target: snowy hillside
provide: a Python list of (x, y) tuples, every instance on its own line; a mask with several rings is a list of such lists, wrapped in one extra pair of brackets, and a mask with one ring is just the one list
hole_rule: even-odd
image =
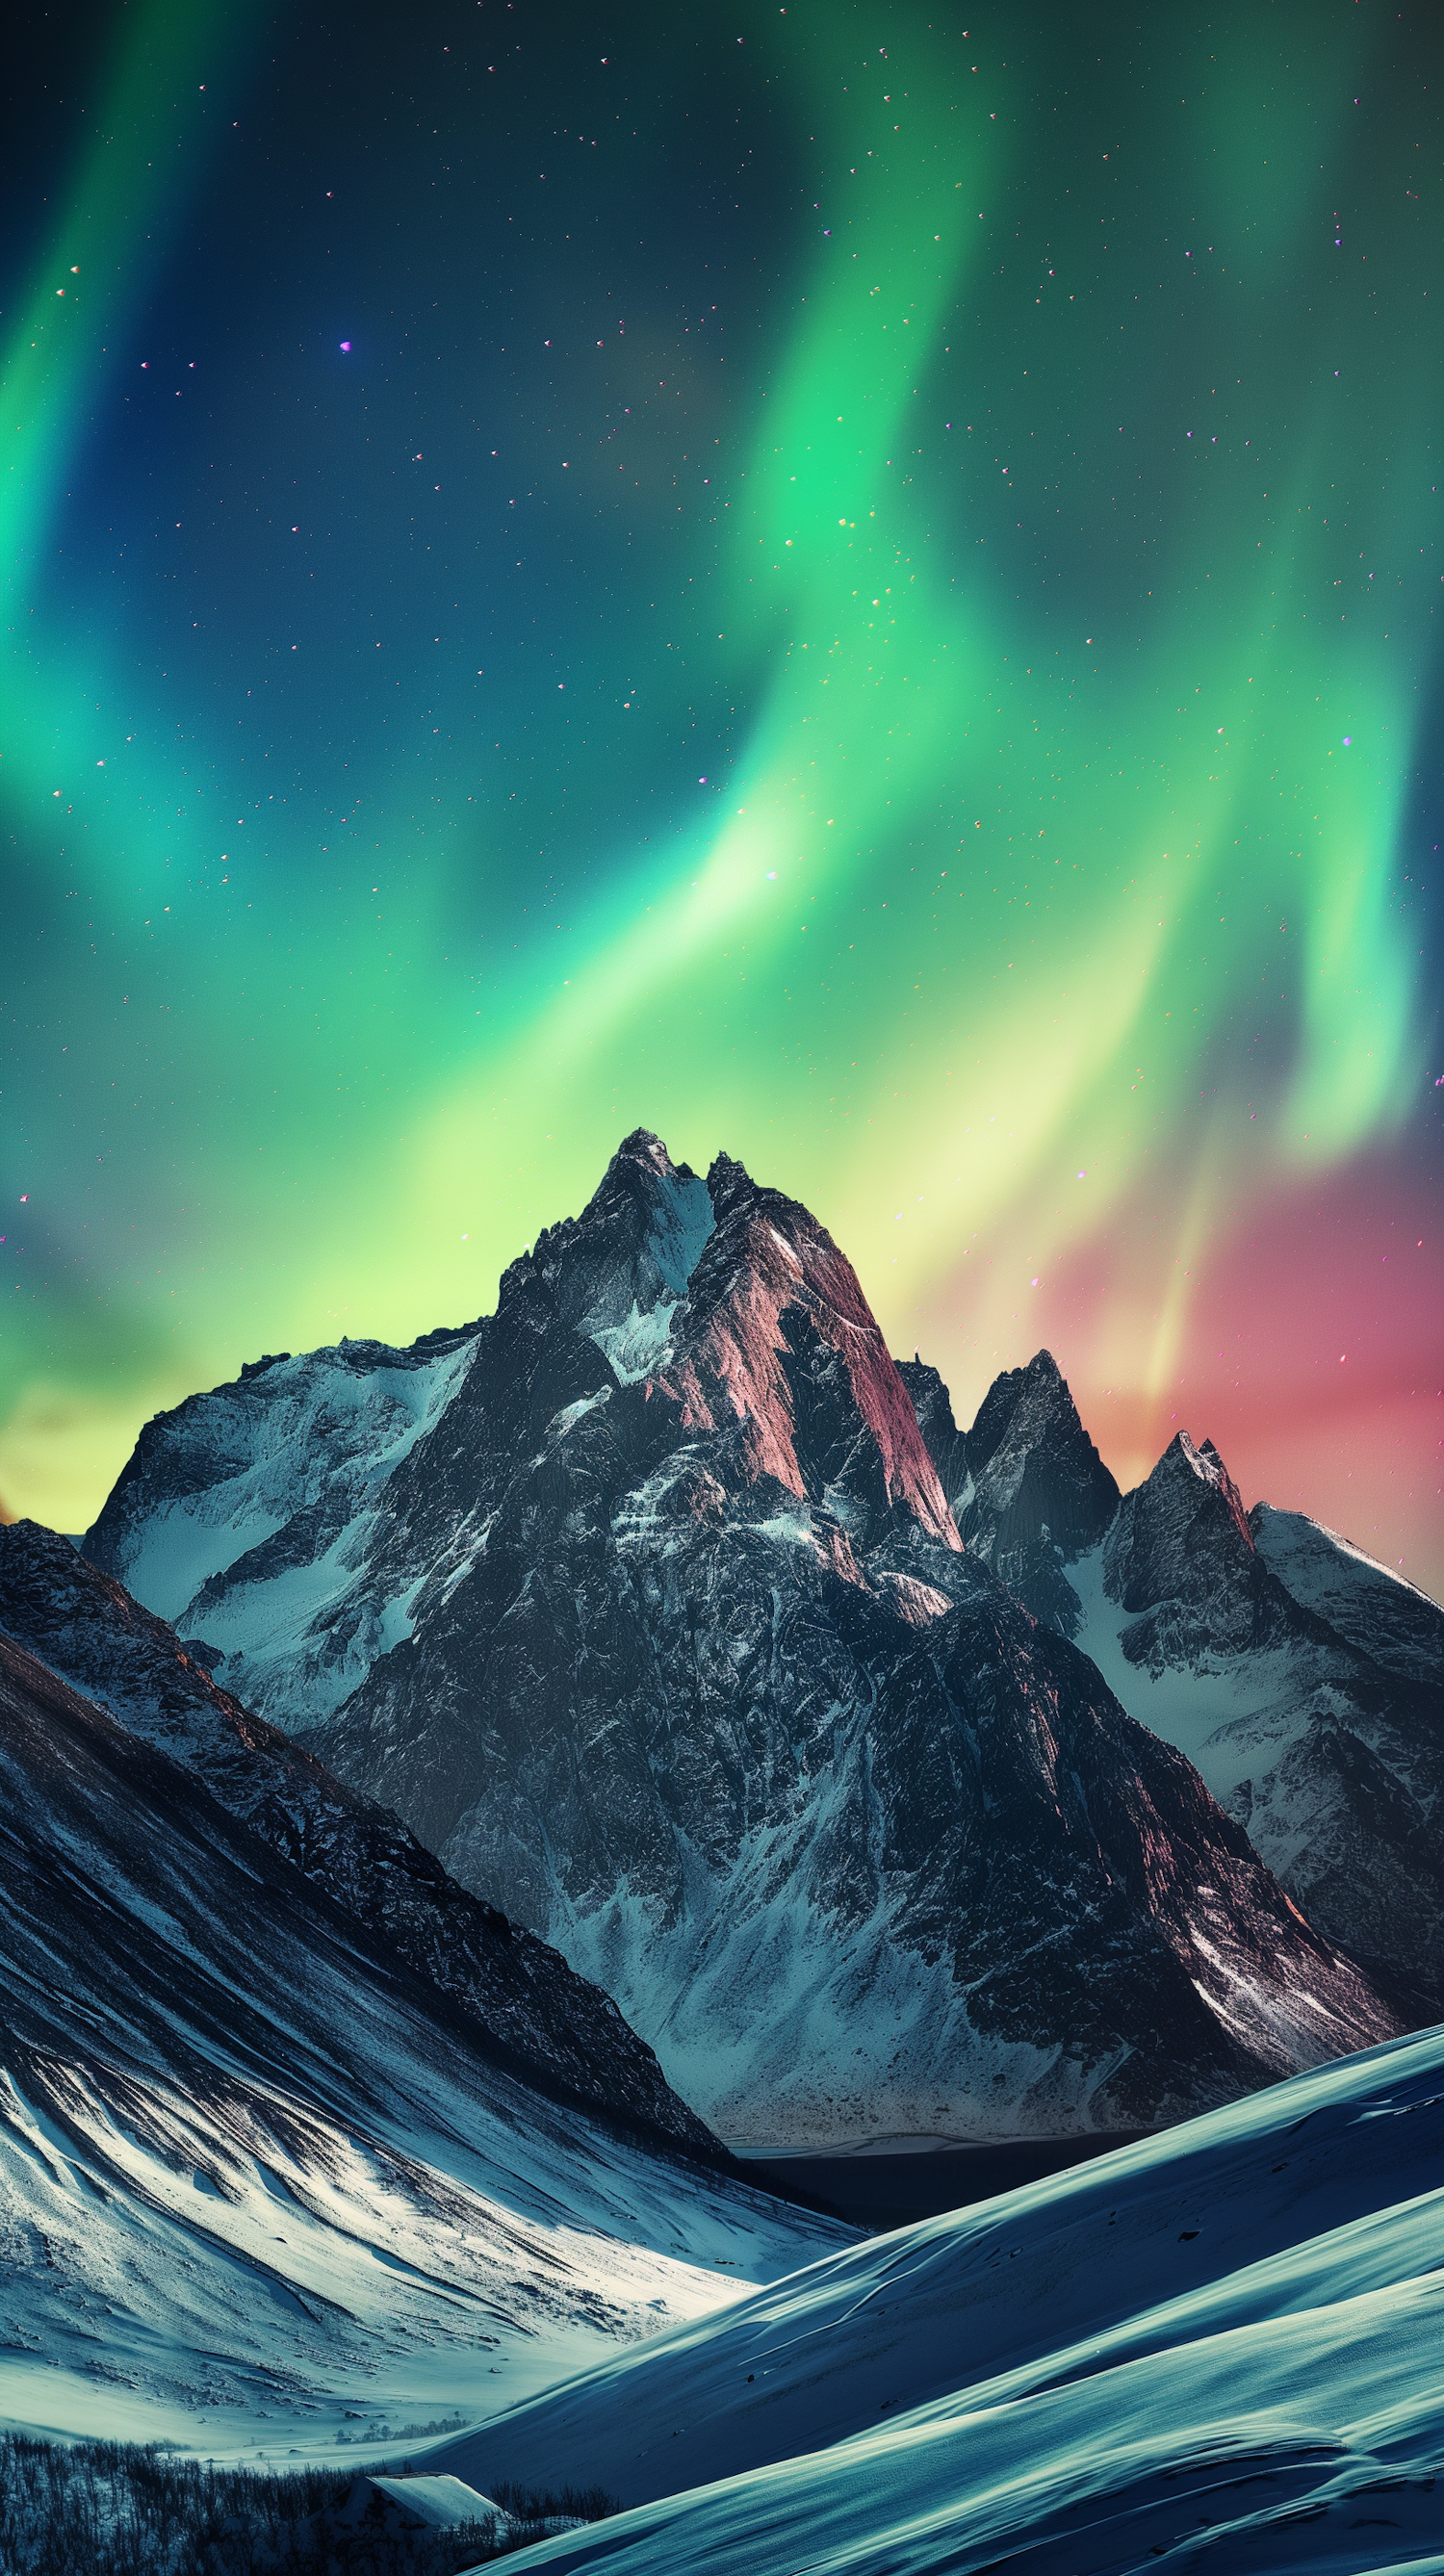
[(164, 2432), (209, 2450), (375, 2436), (495, 2402), (736, 2296), (737, 2284), (788, 2270), (846, 2234), (678, 2155), (646, 2152), (617, 2129), (520, 2082), (469, 2022), (212, 1799), (191, 1774), (79, 1697), (10, 1641), (0, 1638), (0, 2412), (25, 2425), (151, 2438)]
[(560, 1954), (461, 1887), (390, 1811), (349, 1791), (313, 1757), (235, 1701), (179, 1644), (175, 1632), (77, 1554), (68, 1541), (32, 1522), (0, 1527), (0, 1634), (8, 1635), (79, 1692), (100, 1702), (131, 1731), (188, 1766), (222, 1805), (465, 2012), (487, 2042), (509, 2052), (523, 2075), (709, 2158), (719, 2154), (716, 2140), (665, 2082), (654, 2055), (621, 2018), (611, 1998), (575, 1975)]
[(1007, 2566), (1038, 2576), (1107, 2576), (1164, 2565), (1203, 2571), (1439, 2570), (1439, 2470), (1444, 2444), (1444, 2032), (1437, 2030), (1319, 2071), (995, 2202), (862, 2244), (434, 2449), (428, 2462), (480, 2483), (504, 2457), (530, 2476), (605, 2473), (634, 2512), (540, 2549), (536, 2566), (626, 2576), (793, 2576), (806, 2567), (864, 2576), (929, 2576)]
[(1444, 1670), (1444, 1611), (1394, 1569), (1380, 1564), (1333, 1531), (1302, 1513), (1282, 1511), (1260, 1502), (1249, 1515), (1249, 1527), (1257, 1552), (1300, 1604), (1314, 1612), (1383, 1669), (1404, 1679), (1438, 1687)]
[[(1316, 1938), (1185, 1763), (1130, 1722), (1092, 1665), (1030, 1619), (960, 1533), (916, 1407), (843, 1253), (809, 1212), (720, 1155), (704, 1183), (641, 1133), (625, 1141), (584, 1214), (547, 1230), (503, 1278), (496, 1316), (398, 1355), (365, 1344), (269, 1364), (149, 1425), (85, 1547), (96, 1563), (170, 1614), (235, 1694), (299, 1736), (355, 1790), (395, 1808), (459, 1881), (541, 1935), (615, 1997), (678, 2088), (732, 2144), (823, 2146), (900, 2134), (996, 2136), (1153, 2125), (1388, 2033), (1399, 2021), (1354, 1965)], [(988, 1530), (1005, 1555), (1041, 1505), (1079, 1543), (1105, 1525), (1117, 1493), (1087, 1441), (1040, 1485), (1023, 1425), (1062, 1419), (1057, 1381), (995, 1407)]]

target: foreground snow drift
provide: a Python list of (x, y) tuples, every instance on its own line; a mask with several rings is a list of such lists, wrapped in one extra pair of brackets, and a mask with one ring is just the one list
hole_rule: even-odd
[(1437, 2279), (1251, 2328), (1020, 2405), (990, 2406), (984, 2391), (931, 2416), (641, 2512), (586, 2538), (543, 2544), (532, 2566), (579, 2571), (605, 2562), (609, 2576), (728, 2576), (796, 2576), (803, 2567), (837, 2576), (961, 2576), (1005, 2563), (1028, 2576), (1106, 2576), (1159, 2567), (1270, 2572), (1414, 2570), (1432, 2576), (1443, 2566), (1436, 2481), (1441, 2411), (1437, 2358), (1444, 2317), (1444, 2285)]
[(503, 2457), (518, 2475), (605, 2473), (634, 2513), (540, 2551), (536, 2565), (631, 2576), (696, 2568), (758, 2576), (979, 2569), (999, 2563), (1062, 2575), (1168, 2564), (1289, 2570), (1444, 2566), (1436, 2472), (1444, 2439), (1444, 2030), (1329, 2067), (995, 2202), (858, 2246), (435, 2449), (429, 2462), (482, 2484)]

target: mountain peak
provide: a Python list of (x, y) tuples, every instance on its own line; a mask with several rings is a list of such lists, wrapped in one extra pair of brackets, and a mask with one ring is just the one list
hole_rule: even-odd
[(1255, 1544), (1239, 1492), (1211, 1441), (1197, 1447), (1185, 1429), (1177, 1432), (1147, 1479), (1125, 1499), (1106, 1546), (1105, 1578), (1109, 1594), (1127, 1610), (1141, 1612), (1165, 1602), (1198, 1602), (1205, 1592), (1216, 1603), (1232, 1601), (1234, 1623), (1253, 1636), (1260, 1615)]
[(716, 1226), (689, 1282), (685, 1330), (677, 1341), (678, 1366), (658, 1382), (681, 1403), (685, 1422), (713, 1429), (736, 1423), (751, 1476), (770, 1475), (788, 1491), (835, 1510), (855, 1537), (875, 1540), (895, 1504), (929, 1537), (956, 1553), (961, 1543), (905, 1386), (852, 1268), (827, 1230), (805, 1206), (752, 1179), (740, 1162), (719, 1154), (706, 1182)]
[(643, 1164), (661, 1177), (671, 1174), (675, 1168), (664, 1140), (654, 1132), (638, 1126), (622, 1140), (612, 1159), (613, 1165), (625, 1161)]
[(991, 1386), (963, 1443), (969, 1475), (955, 1503), (964, 1540), (1037, 1615), (1066, 1634), (1074, 1634), (1081, 1606), (1060, 1570), (1097, 1542), (1117, 1511), (1118, 1486), (1083, 1427), (1072, 1394), (1051, 1352), (1041, 1348), (1025, 1366), (1001, 1373)]
[(510, 1266), (501, 1283), (501, 1307), (541, 1294), (541, 1321), (553, 1315), (601, 1349), (621, 1385), (649, 1379), (671, 1354), (670, 1322), (714, 1223), (707, 1185), (687, 1164), (674, 1164), (662, 1138), (640, 1127), (622, 1141), (582, 1213), (542, 1230), (532, 1250)]
[(1180, 1430), (1164, 1453), (1153, 1473), (1154, 1477), (1172, 1476), (1184, 1470), (1205, 1485), (1219, 1497), (1236, 1532), (1251, 1554), (1254, 1550), (1254, 1538), (1240, 1493), (1211, 1437), (1196, 1447), (1186, 1430)]
[[(1179, 1756), (1127, 1721), (1093, 1667), (1048, 1626), (1082, 1614), (1066, 1569), (1113, 1515), (1117, 1496), (1050, 1353), (1000, 1380), (980, 1412), (976, 1558), (965, 1552), (911, 1399), (852, 1268), (818, 1216), (720, 1155), (703, 1181), (641, 1130), (618, 1151), (587, 1208), (540, 1235), (466, 1345), (407, 1361), (379, 1349), (345, 1359), (322, 1352), (195, 1402), (158, 1428), (146, 1474), (113, 1516), (109, 1565), (159, 1568), (169, 1607), (247, 1703), (295, 1723), (356, 1790), (395, 1807), (461, 1882), (568, 1949), (666, 2049), (668, 2069), (734, 2137), (820, 2141), (954, 2125), (1018, 2131), (1161, 2118), (1387, 2026), (1354, 1970), (1327, 1959)], [(1246, 1615), (1266, 1571), (1239, 1542), (1212, 1456), (1178, 1449), (1155, 1484), (1174, 1495), (1184, 1544), (1201, 1509), (1218, 1521)], [(915, 1359), (910, 1380), (939, 1440), (958, 1437), (941, 1383)]]
[(719, 1151), (708, 1168), (707, 1185), (715, 1212), (720, 1222), (740, 1204), (757, 1194), (758, 1187), (743, 1164), (723, 1151)]

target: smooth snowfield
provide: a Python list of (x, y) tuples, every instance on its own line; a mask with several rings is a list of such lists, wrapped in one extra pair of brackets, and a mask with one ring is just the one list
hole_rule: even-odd
[(601, 2475), (637, 2512), (541, 2550), (537, 2565), (629, 2576), (688, 2569), (890, 2571), (981, 2568), (1002, 2559), (1061, 2576), (1169, 2562), (1270, 2569), (1419, 2567), (1440, 2539), (1439, 2494), (1426, 2489), (1444, 2441), (1444, 2028), (1303, 2075), (1243, 2102), (958, 2215), (866, 2242), (433, 2449), (427, 2461), (483, 2486), (504, 2459), (521, 2478)]
[(1005, 2565), (1024, 2576), (1123, 2576), (1147, 2569), (1268, 2571), (1268, 2576), (1402, 2570), (1432, 2576), (1443, 2567), (1436, 2474), (1442, 2424), (1438, 2358), (1444, 2323), (1444, 2286), (1438, 2278), (1245, 2329), (1019, 2403), (996, 2405), (982, 2389), (888, 2430), (640, 2511), (591, 2532), (541, 2545), (532, 2566), (573, 2572), (605, 2565), (609, 2576), (802, 2576), (960, 2576)]

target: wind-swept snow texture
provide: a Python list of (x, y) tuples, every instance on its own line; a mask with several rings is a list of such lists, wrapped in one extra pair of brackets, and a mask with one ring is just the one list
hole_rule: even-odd
[[(271, 1677), (281, 1673), (290, 1710), (332, 1708), (386, 1649), (409, 1631), (406, 1589), (379, 1594), (366, 1581), (368, 1562), (384, 1530), (384, 1496), (397, 1470), (444, 1411), (475, 1356), (474, 1335), (442, 1333), (404, 1352), (356, 1341), (299, 1359), (280, 1354), (244, 1368), (240, 1382), (191, 1401), (146, 1429), (129, 1472), (133, 1482), (120, 1545), (106, 1549), (105, 1514), (87, 1550), (155, 1613), (207, 1643), (223, 1662), (244, 1635), (249, 1643), (234, 1685), (247, 1704), (267, 1712)], [(260, 1589), (266, 1604), (263, 1634), (236, 1611)]]
[(37, 2428), (177, 2439), (211, 2449), (403, 2430), (538, 2384), (735, 2295), (738, 2282), (777, 2274), (848, 2234), (678, 2154), (656, 2151), (539, 2087), (379, 1940), (218, 1805), (191, 1773), (76, 1694), (10, 1641), (0, 1637), (0, 2416)]
[[(624, 1142), (583, 1216), (551, 1228), (503, 1277), (496, 1317), (402, 1355), (363, 1345), (276, 1363), (150, 1424), (85, 1549), (142, 1594), (178, 1526), (212, 1531), (220, 1569), (172, 1612), (201, 1655), (223, 1647), (225, 1683), (299, 1736), (356, 1790), (395, 1807), (456, 1878), (544, 1937), (615, 1997), (680, 2092), (734, 2145), (824, 2147), (901, 2134), (983, 2137), (1152, 2126), (1388, 2033), (1399, 2021), (1354, 1965), (1314, 1936), (1183, 1761), (1132, 1725), (1092, 1665), (1031, 1618), (963, 1541), (908, 1383), (890, 1358), (850, 1264), (811, 1214), (720, 1155), (703, 1183), (641, 1132)], [(1006, 1556), (1039, 1509), (1076, 1546), (1106, 1527), (1117, 1492), (1082, 1433), (1040, 1485), (1023, 1427), (1061, 1423), (1070, 1400), (1050, 1361), (977, 1434), (993, 1539)], [(355, 1430), (421, 1377), (432, 1390), (372, 1473)], [(269, 1532), (243, 1548), (263, 1494)]]
[(78, 1691), (100, 1702), (134, 1732), (193, 1769), (220, 1803), (473, 2018), (484, 2036), (511, 2051), (525, 2068), (639, 2129), (706, 2156), (720, 2154), (716, 2140), (665, 2083), (653, 2052), (627, 2027), (610, 1997), (572, 1972), (561, 1955), (452, 1880), (393, 1813), (347, 1789), (313, 1757), (236, 1702), (177, 1640), (175, 1632), (77, 1554), (68, 1541), (32, 1522), (0, 1528), (0, 1633), (8, 1634)]
[(537, 2568), (631, 2576), (953, 2576), (1002, 2567), (1037, 2576), (1138, 2576), (1155, 2568), (1289, 2576), (1440, 2567), (1444, 2384), (1444, 2032), (1437, 2030), (1302, 2076), (1167, 2133), (967, 2211), (864, 2243), (433, 2449), (427, 2462), (483, 2485), (503, 2460), (524, 2479), (603, 2474), (633, 2512), (537, 2550)]

